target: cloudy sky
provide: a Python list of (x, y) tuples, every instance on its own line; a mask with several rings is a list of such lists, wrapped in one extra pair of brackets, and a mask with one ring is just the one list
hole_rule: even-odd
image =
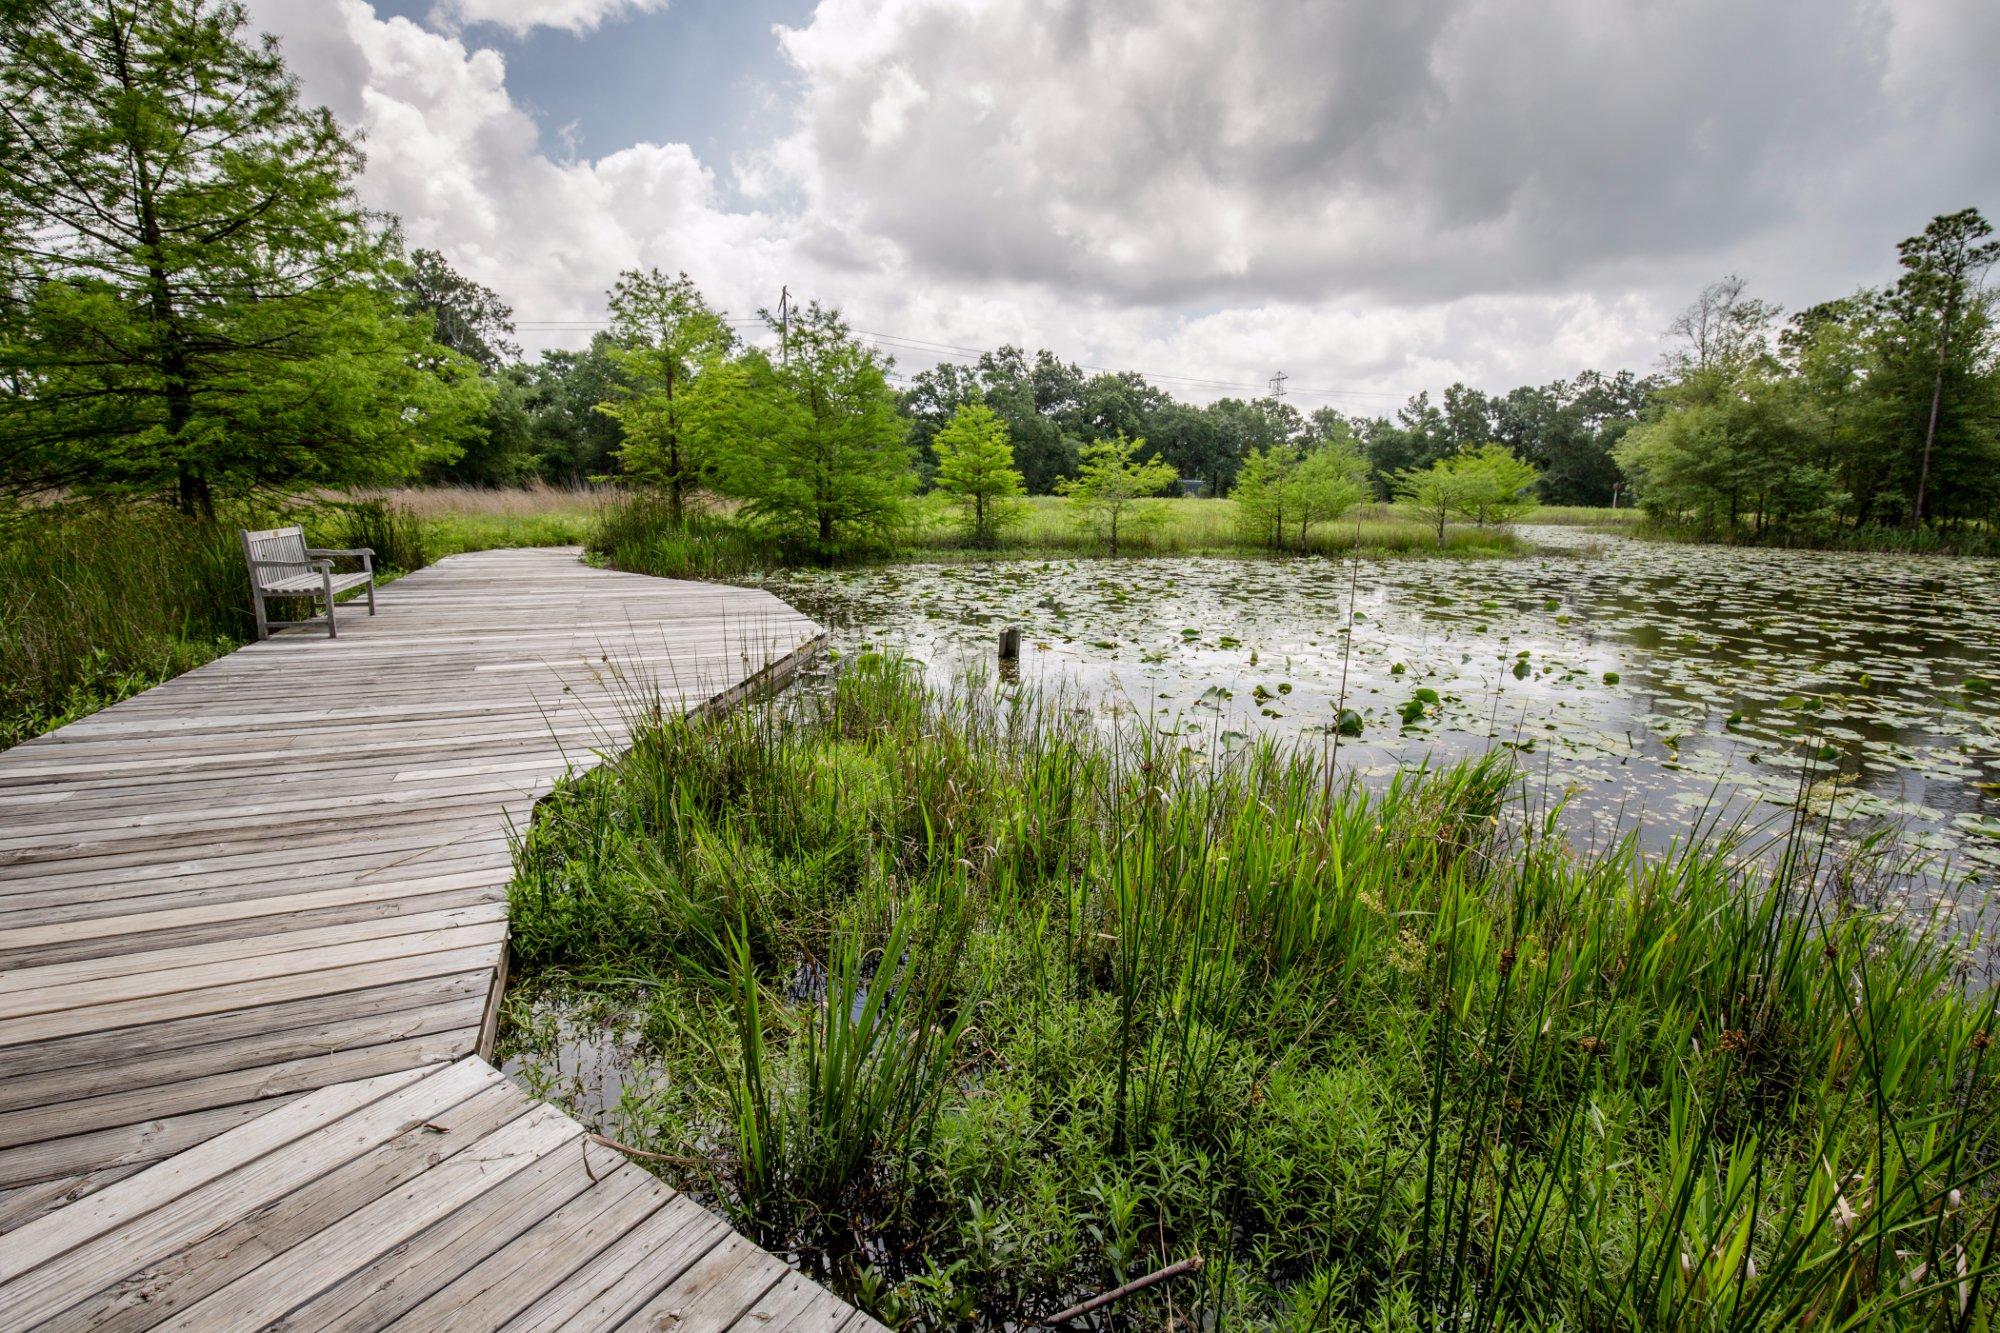
[(307, 92), (365, 137), (364, 197), (513, 304), (529, 348), (580, 345), (603, 316), (603, 290), (620, 268), (683, 269), (733, 315), (775, 303), (780, 287), (837, 305), (912, 371), (962, 348), (1044, 344), (1083, 364), (1139, 369), (1194, 400), (1287, 372), (1296, 403), (1372, 413), (1458, 378), (1494, 391), (1598, 367), (1651, 367), (1670, 315), (1705, 281), (1731, 270), (1789, 309), (1890, 277), (1896, 242), (1939, 212), (1975, 205), (2000, 218), (2000, 4), (1985, 0), (806, 0), (248, 0), (253, 24), (278, 35)]

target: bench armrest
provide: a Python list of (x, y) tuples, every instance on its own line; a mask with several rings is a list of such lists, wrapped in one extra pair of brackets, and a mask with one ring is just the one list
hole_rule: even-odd
[(310, 557), (325, 559), (330, 558), (350, 557), (358, 559), (363, 572), (373, 573), (373, 557), (374, 553), (372, 548), (307, 548), (306, 554)]

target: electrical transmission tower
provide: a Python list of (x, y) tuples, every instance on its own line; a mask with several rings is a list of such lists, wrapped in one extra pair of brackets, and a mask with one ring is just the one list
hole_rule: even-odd
[(1277, 401), (1282, 401), (1285, 395), (1285, 384), (1289, 377), (1286, 373), (1281, 370), (1273, 374), (1268, 382), (1269, 396)]

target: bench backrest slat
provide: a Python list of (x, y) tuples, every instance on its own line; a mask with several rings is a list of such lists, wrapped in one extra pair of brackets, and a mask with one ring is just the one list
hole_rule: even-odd
[(251, 564), (251, 577), (261, 587), (267, 587), (276, 581), (312, 573), (312, 568), (307, 562), (306, 549), (302, 527), (296, 525), (277, 529), (243, 532), (246, 554), (251, 561), (278, 561), (280, 566)]

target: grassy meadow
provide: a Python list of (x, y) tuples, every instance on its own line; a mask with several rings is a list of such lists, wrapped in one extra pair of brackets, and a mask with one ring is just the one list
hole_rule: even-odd
[(1961, 955), (1919, 925), (1874, 911), (1866, 865), (1830, 862), (1808, 828), (1795, 828), (1772, 875), (1740, 868), (1728, 829), (1647, 858), (1627, 843), (1584, 856), (1570, 849), (1503, 759), (1403, 775), (1372, 795), (1335, 774), (1323, 744), (1205, 757), (1145, 731), (1108, 735), (1057, 700), (927, 688), (897, 660), (865, 656), (825, 690), (706, 720), (645, 718), (625, 759), (557, 790), (521, 844), (511, 907), (516, 974), (504, 1044), (531, 1072), (560, 1045), (562, 1021), (611, 1021), (634, 1051), (607, 1128), (659, 1171), (894, 1326), (1017, 1326), (1193, 1255), (1205, 1268), (1120, 1302), (1117, 1326), (1283, 1328), (1983, 1328), (1990, 1325), (2000, 1141), (1991, 995), (1967, 989)]

